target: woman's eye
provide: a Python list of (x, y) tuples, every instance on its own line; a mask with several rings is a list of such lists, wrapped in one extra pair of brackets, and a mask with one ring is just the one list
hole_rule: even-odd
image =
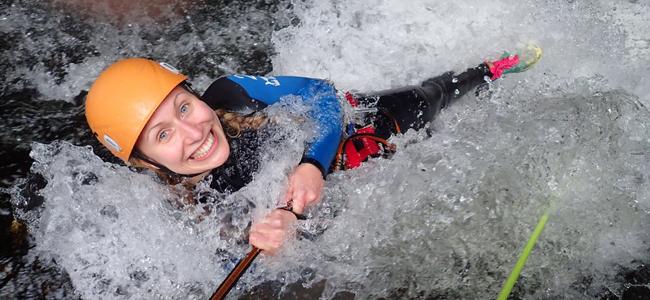
[(168, 136), (168, 132), (166, 131), (161, 131), (158, 136), (158, 137), (160, 141), (164, 141)]
[(187, 113), (189, 110), (189, 106), (188, 104), (184, 104), (182, 105), (181, 105), (180, 109), (180, 113), (183, 114)]

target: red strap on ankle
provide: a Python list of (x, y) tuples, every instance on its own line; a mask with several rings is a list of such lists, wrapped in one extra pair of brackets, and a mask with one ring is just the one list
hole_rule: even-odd
[(513, 56), (508, 56), (497, 61), (489, 63), (488, 64), (490, 71), (493, 75), (490, 80), (493, 80), (500, 78), (502, 76), (503, 72), (515, 66), (519, 63), (519, 58), (518, 54)]

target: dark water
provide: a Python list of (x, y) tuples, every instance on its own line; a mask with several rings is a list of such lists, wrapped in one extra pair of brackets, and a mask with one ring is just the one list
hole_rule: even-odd
[[(154, 1), (150, 7), (131, 7), (123, 0), (117, 7), (88, 6), (91, 2), (77, 1), (73, 3), (28, 1), (2, 1), (0, 5), (1, 31), (0, 81), (3, 87), (0, 97), (0, 152), (3, 162), (0, 166), (0, 187), (17, 189), (28, 200), (27, 205), (37, 207), (44, 201), (37, 192), (47, 184), (42, 177), (29, 172), (32, 160), (29, 156), (32, 142), (48, 143), (57, 140), (67, 141), (75, 145), (92, 145), (97, 155), (106, 161), (118, 163), (89, 134), (83, 113), (83, 101), (89, 82), (108, 63), (120, 57), (141, 56), (169, 60), (193, 77), (204, 76), (199, 85), (205, 85), (206, 80), (230, 73), (266, 74), (272, 70), (270, 57), (274, 54), (270, 34), (275, 30), (301, 22), (291, 14), (292, 4), (288, 1), (176, 1), (164, 4)], [(32, 246), (28, 229), (21, 221), (14, 218), (14, 209), (7, 193), (0, 193), (0, 298), (33, 299), (73, 299), (78, 297), (66, 272), (58, 267), (56, 261), (45, 261), (27, 256)], [(592, 299), (650, 299), (650, 270), (640, 261), (641, 268), (619, 270), (620, 281), (624, 288), (623, 295), (615, 295), (604, 287), (599, 295), (584, 295)], [(252, 289), (242, 299), (275, 298), (292, 299), (315, 298), (323, 289), (322, 283), (305, 290), (298, 282), (281, 291), (283, 284), (269, 282)], [(512, 298), (518, 299), (539, 288), (524, 281), (516, 287)], [(454, 292), (434, 291), (416, 298), (423, 299), (456, 299)], [(404, 291), (396, 290), (389, 293), (388, 299), (401, 299)], [(346, 299), (355, 297), (350, 293), (338, 293), (335, 298)], [(590, 278), (584, 278), (584, 286), (590, 285)], [(87, 66), (80, 70), (74, 66)]]

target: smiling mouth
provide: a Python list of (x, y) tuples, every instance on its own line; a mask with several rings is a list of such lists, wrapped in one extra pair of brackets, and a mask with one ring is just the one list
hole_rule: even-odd
[(197, 160), (201, 160), (207, 158), (210, 153), (211, 153), (213, 149), (216, 144), (215, 141), (215, 137), (211, 130), (206, 140), (204, 142), (191, 156), (192, 159)]

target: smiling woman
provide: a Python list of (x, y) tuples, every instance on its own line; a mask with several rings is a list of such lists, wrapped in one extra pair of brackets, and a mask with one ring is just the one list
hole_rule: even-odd
[(203, 173), (223, 165), (229, 155), (229, 146), (223, 129), (214, 111), (194, 94), (181, 87), (175, 87), (163, 101), (154, 113), (138, 138), (136, 145), (138, 156), (148, 158), (149, 164), (154, 161), (176, 173), (186, 175)]
[[(357, 166), (366, 159), (395, 150), (387, 140), (390, 136), (403, 130), (424, 128), (440, 110), (475, 87), (484, 83), (486, 77), (495, 80), (505, 73), (521, 72), (533, 66), (541, 57), (541, 48), (529, 45), (513, 55), (507, 54), (496, 60), (486, 62), (457, 75), (450, 72), (427, 80), (418, 86), (411, 86), (365, 95), (340, 94), (329, 82), (319, 79), (285, 76), (272, 77), (240, 75), (222, 77), (213, 82), (202, 96), (193, 91), (184, 75), (170, 65), (141, 58), (124, 59), (115, 63), (102, 72), (89, 91), (86, 104), (86, 116), (93, 133), (113, 154), (129, 164), (153, 170), (170, 183), (181, 183), (190, 187), (212, 174), (210, 185), (221, 192), (234, 192), (249, 183), (256, 172), (259, 164), (259, 141), (256, 131), (264, 126), (272, 126), (273, 122), (264, 116), (263, 109), (291, 96), (301, 99), (309, 108), (307, 119), (302, 121), (313, 123), (316, 130), (314, 137), (306, 141), (303, 155), (299, 163), (291, 172), (283, 199), (279, 199), (282, 207), (289, 206), (292, 210), (276, 209), (252, 226), (249, 238), (252, 245), (274, 254), (282, 245), (305, 208), (318, 202), (322, 195), (325, 177), (334, 169)], [(357, 109), (353, 116), (343, 116), (343, 105)]]
[[(226, 1), (0, 0), (1, 74), (2, 172), (0, 190), (0, 299), (62, 298), (67, 299), (205, 299), (250, 247), (247, 242), (249, 222), (262, 217), (276, 205), (292, 168), (297, 166), (314, 126), (290, 121), (294, 115), (309, 120), (298, 96), (262, 110), (269, 123), (254, 134), (263, 139), (258, 157), (239, 150), (254, 132), (245, 128), (238, 137), (218, 112), (230, 149), (229, 162), (211, 172), (212, 182), (245, 165), (233, 163), (257, 157), (261, 164), (249, 184), (239, 192), (224, 194), (211, 189), (207, 177), (188, 193), (205, 203), (173, 207), (177, 195), (151, 172), (120, 166), (121, 162), (89, 132), (84, 113), (84, 102), (91, 83), (104, 68), (122, 57), (150, 57), (166, 61), (181, 69), (200, 96), (216, 78), (229, 74), (296, 74), (331, 79), (339, 90), (371, 91), (417, 83), (426, 77), (478, 63), (483, 54), (529, 37), (543, 45), (547, 54), (539, 68), (511, 76), (491, 86), (490, 97), (465, 97), (437, 116), (428, 139), (423, 131), (390, 138), (398, 147), (391, 159), (375, 159), (358, 170), (328, 174), (321, 203), (309, 210), (309, 221), (296, 221), (303, 234), (287, 243), (277, 257), (262, 257), (242, 279), (232, 298), (297, 298), (307, 286), (318, 287), (311, 298), (336, 299), (416, 298), (494, 299), (543, 209), (548, 194), (559, 190), (562, 196), (516, 287), (513, 298), (604, 299), (643, 299), (650, 294), (650, 252), (650, 161), (649, 150), (650, 60), (650, 5), (649, 1), (461, 0), (439, 6), (428, 0), (401, 1), (387, 0), (351, 1), (276, 0)], [(184, 4), (162, 7), (159, 18), (139, 8), (164, 2)], [(27, 237), (14, 230), (17, 223), (24, 223)]]

